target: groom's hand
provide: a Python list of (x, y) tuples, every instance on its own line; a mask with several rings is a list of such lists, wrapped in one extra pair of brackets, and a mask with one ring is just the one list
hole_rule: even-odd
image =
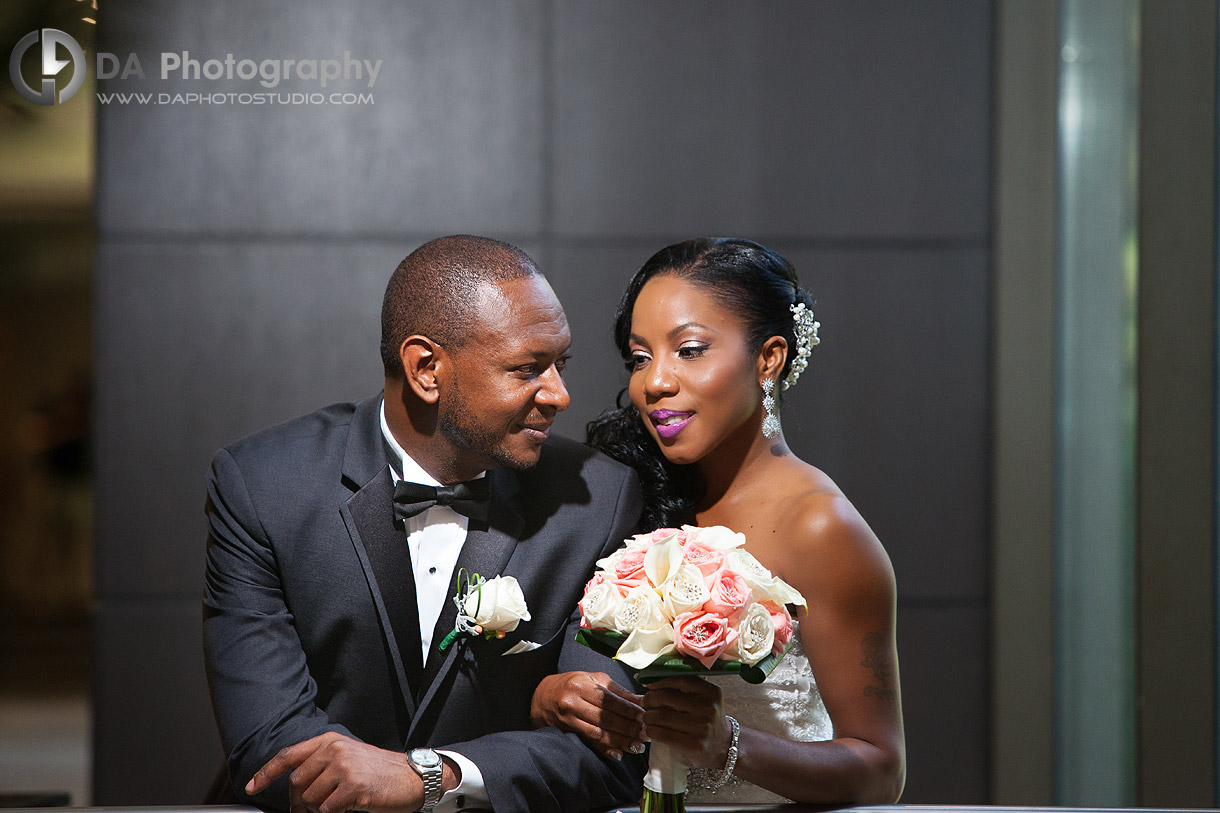
[(535, 727), (551, 726), (580, 735), (600, 751), (614, 759), (621, 759), (623, 752), (642, 753), (644, 749), (644, 713), (641, 697), (620, 686), (604, 673), (574, 671), (548, 676), (541, 681), (534, 694), (531, 705), (531, 718)]
[[(404, 813), (418, 810), (423, 804), (423, 781), (409, 765), (405, 754), (378, 748), (334, 732), (329, 732), (281, 750), (256, 773), (244, 789), (249, 796), (260, 793), (278, 778), (289, 772), (291, 813), (341, 813), (352, 809), (371, 813)], [(447, 790), (457, 787), (458, 777), (452, 764), (445, 759), (442, 787)]]

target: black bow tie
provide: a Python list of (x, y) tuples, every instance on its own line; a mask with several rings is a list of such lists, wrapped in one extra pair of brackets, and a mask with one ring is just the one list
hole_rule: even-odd
[(399, 480), (395, 487), (393, 501), (395, 514), (404, 520), (437, 505), (447, 506), (472, 520), (483, 522), (487, 521), (490, 495), (488, 480), (484, 477), (454, 485), (436, 487)]

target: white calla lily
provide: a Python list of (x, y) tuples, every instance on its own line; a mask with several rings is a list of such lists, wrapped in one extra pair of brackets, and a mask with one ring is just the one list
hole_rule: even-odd
[(724, 526), (714, 526), (700, 527), (685, 525), (682, 529), (705, 544), (726, 551), (743, 547), (747, 543), (744, 534), (735, 532)]
[(675, 575), (683, 562), (683, 553), (676, 534), (654, 544), (646, 553), (644, 559), (644, 568), (647, 576), (654, 587), (663, 587), (667, 581)]
[(665, 656), (675, 653), (673, 627), (667, 624), (657, 629), (649, 630), (635, 629), (619, 648), (615, 658), (637, 670), (645, 668)]
[(740, 574), (750, 588), (756, 601), (771, 601), (779, 605), (792, 604), (807, 608), (807, 604), (801, 594), (781, 579), (777, 578), (751, 554), (743, 549), (733, 549), (726, 552), (726, 566)]

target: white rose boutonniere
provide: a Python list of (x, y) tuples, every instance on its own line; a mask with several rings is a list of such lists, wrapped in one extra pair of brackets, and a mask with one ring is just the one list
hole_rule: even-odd
[(460, 588), (464, 573), (459, 572), (459, 592), (452, 598), (458, 609), (455, 627), (440, 644), (440, 650), (445, 650), (460, 634), (481, 635), (486, 638), (504, 638), (507, 633), (515, 630), (521, 620), (529, 621), (531, 617), (522, 591), (516, 579), (511, 576), (497, 576), (491, 579), (484, 579), (478, 574), (470, 575), (464, 591)]

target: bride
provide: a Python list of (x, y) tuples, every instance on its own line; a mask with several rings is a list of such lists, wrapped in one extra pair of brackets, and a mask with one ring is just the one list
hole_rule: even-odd
[(739, 239), (692, 239), (664, 248), (647, 261), (630, 282), (616, 316), (615, 339), (630, 373), (630, 405), (605, 414), (589, 426), (589, 443), (638, 470), (646, 494), (645, 527), (723, 525), (745, 534), (749, 551), (770, 570), (802, 593), (809, 605), (796, 621), (795, 645), (765, 683), (755, 686), (738, 679), (670, 678), (651, 684), (641, 697), (601, 675), (578, 672), (549, 676), (538, 686), (533, 703), (533, 723), (579, 732), (613, 758), (642, 751), (645, 740), (670, 744), (693, 766), (687, 800), (738, 802), (792, 801), (835, 804), (889, 804), (900, 796), (905, 776), (904, 741), (895, 640), (895, 583), (889, 557), (872, 531), (829, 476), (791, 453), (778, 422), (781, 393), (797, 382), (818, 339), (811, 298), (784, 257), (756, 243)]

